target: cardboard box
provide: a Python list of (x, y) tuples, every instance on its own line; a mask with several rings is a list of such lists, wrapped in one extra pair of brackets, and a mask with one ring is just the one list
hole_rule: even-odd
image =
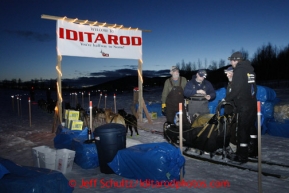
[(70, 127), (71, 130), (82, 130), (83, 126), (83, 121), (79, 120), (72, 120), (70, 124), (71, 124)]
[(65, 121), (66, 119), (65, 124), (65, 126), (69, 128), (70, 128), (71, 122), (73, 120), (79, 120), (79, 111), (71, 110), (65, 110)]
[(78, 120), (79, 118), (79, 111), (71, 110), (69, 110), (68, 115), (68, 119), (71, 120)]

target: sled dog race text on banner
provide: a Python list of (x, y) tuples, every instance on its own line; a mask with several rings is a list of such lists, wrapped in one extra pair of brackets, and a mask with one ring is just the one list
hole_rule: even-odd
[(57, 47), (58, 55), (75, 56), (83, 57), (104, 58), (111, 58), (134, 59), (142, 59), (142, 32), (139, 30), (125, 30), (113, 28), (86, 25), (82, 25), (64, 21), (59, 19), (57, 22)]

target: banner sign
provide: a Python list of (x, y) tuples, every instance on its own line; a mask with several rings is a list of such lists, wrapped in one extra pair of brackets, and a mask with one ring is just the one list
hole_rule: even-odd
[(111, 58), (134, 59), (142, 59), (142, 32), (139, 30), (125, 30), (105, 27), (85, 25), (77, 24), (69, 22), (62, 20), (57, 20), (57, 47), (58, 55), (75, 56), (83, 57), (104, 58)]

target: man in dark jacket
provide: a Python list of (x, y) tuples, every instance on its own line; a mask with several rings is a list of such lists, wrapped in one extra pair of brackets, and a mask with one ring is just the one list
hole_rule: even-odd
[(206, 70), (201, 69), (195, 74), (197, 75), (193, 75), (191, 80), (187, 83), (184, 89), (184, 96), (188, 98), (189, 102), (188, 106), (188, 110), (190, 117), (193, 123), (194, 117), (195, 115), (208, 114), (210, 113), (208, 105), (208, 100), (212, 100), (216, 97), (216, 93), (211, 83), (207, 80), (205, 80), (207, 74)]
[(233, 101), (236, 107), (236, 110), (238, 114), (237, 123), (237, 150), (236, 154), (229, 155), (229, 159), (240, 162), (244, 163), (248, 161), (250, 138), (255, 139), (257, 138), (257, 131), (255, 125), (257, 114), (257, 104), (256, 95), (257, 89), (255, 81), (255, 76), (254, 69), (251, 64), (249, 60), (243, 60), (242, 52), (234, 52), (229, 59), (234, 69), (234, 73), (231, 85), (231, 91), (226, 95), (225, 101)]

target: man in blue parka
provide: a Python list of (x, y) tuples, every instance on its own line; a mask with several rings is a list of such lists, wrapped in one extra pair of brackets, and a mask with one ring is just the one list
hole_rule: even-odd
[(205, 79), (207, 77), (207, 73), (205, 69), (201, 69), (195, 74), (197, 75), (193, 75), (191, 80), (187, 83), (184, 89), (184, 96), (189, 99), (188, 104), (188, 110), (190, 117), (193, 123), (193, 121), (195, 116), (201, 115), (204, 114), (209, 114), (210, 112), (208, 105), (208, 101), (211, 100), (215, 99), (216, 95), (215, 89), (214, 89), (212, 85), (209, 81)]

